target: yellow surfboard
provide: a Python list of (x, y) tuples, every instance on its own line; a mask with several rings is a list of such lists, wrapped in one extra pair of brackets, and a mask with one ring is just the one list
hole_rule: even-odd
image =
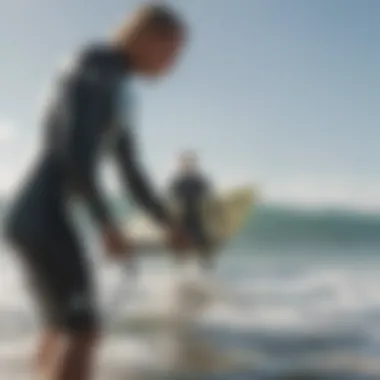
[[(223, 245), (226, 241), (234, 236), (243, 225), (247, 216), (251, 213), (253, 205), (255, 201), (255, 189), (250, 186), (242, 186), (234, 188), (219, 195), (215, 201), (205, 207), (204, 218), (204, 222), (218, 246)], [(165, 247), (165, 236), (163, 231), (154, 221), (144, 214), (139, 214), (129, 220), (126, 224), (125, 230), (137, 249), (160, 249)]]

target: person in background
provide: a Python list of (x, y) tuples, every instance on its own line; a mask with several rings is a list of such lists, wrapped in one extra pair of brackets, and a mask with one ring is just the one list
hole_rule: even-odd
[(122, 118), (125, 107), (128, 111), (128, 104), (123, 103), (122, 94), (134, 75), (152, 78), (160, 77), (172, 67), (186, 39), (186, 28), (184, 22), (174, 10), (162, 5), (148, 5), (141, 7), (128, 18), (112, 40), (84, 48), (75, 55), (70, 68), (59, 77), (47, 110), (44, 124), (45, 136), (38, 159), (15, 199), (7, 217), (6, 233), (33, 281), (33, 288), (43, 320), (43, 337), (37, 351), (36, 366), (39, 375), (48, 380), (86, 380), (92, 377), (93, 362), (100, 329), (95, 306), (91, 277), (80, 240), (74, 225), (68, 216), (71, 200), (77, 198), (86, 204), (97, 224), (106, 249), (112, 258), (121, 258), (133, 249), (110, 212), (108, 205), (97, 184), (96, 179), (99, 152), (105, 149), (115, 157), (125, 184), (141, 207), (145, 208), (166, 230), (174, 246), (181, 247), (182, 235), (171, 219), (169, 213), (154, 193), (141, 167), (138, 151), (129, 121)]
[[(170, 201), (173, 206), (177, 220), (184, 230), (189, 240), (183, 249), (177, 249), (177, 258), (181, 261), (189, 255), (196, 253), (201, 260), (204, 268), (211, 268), (213, 265), (213, 239), (210, 232), (207, 228), (204, 217), (206, 208), (214, 205), (215, 197), (212, 184), (207, 176), (201, 170), (197, 154), (193, 151), (185, 151), (180, 154), (179, 158), (177, 171), (169, 185), (169, 193)], [(191, 254), (189, 249), (191, 247)]]

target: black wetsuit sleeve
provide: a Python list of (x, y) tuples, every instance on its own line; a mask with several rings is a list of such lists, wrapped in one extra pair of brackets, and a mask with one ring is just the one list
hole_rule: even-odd
[(213, 194), (213, 190), (211, 182), (203, 178), (201, 179), (200, 180), (200, 186), (202, 190), (202, 195), (206, 197), (208, 197), (212, 195)]
[(63, 143), (64, 149), (63, 154), (66, 167), (66, 171), (72, 189), (83, 197), (88, 205), (93, 216), (100, 225), (110, 224), (111, 220), (110, 214), (105, 200), (99, 188), (96, 177), (97, 155), (104, 131), (107, 118), (107, 113), (111, 111), (109, 100), (111, 96), (110, 90), (101, 79), (87, 75), (85, 68), (80, 72), (73, 76), (66, 85), (63, 105), (67, 124), (66, 127), (68, 131), (67, 138)]
[(139, 160), (136, 147), (131, 135), (127, 133), (123, 133), (118, 138), (115, 151), (122, 178), (126, 187), (130, 189), (132, 195), (137, 202), (155, 219), (162, 224), (166, 225), (170, 225), (171, 221), (169, 213), (162, 201), (154, 193), (146, 175)]

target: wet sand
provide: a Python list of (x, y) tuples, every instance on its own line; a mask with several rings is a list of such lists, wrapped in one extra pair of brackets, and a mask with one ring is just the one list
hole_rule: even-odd
[[(313, 369), (293, 371), (285, 371), (281, 374), (265, 370), (257, 370), (262, 366), (257, 363), (251, 362), (249, 368), (248, 364), (238, 360), (231, 355), (226, 355), (206, 345), (194, 342), (183, 344), (177, 352), (177, 357), (172, 356), (173, 362), (165, 361), (163, 356), (159, 357), (157, 352), (148, 353), (144, 346), (139, 348), (136, 342), (127, 345), (122, 340), (118, 342), (107, 340), (100, 351), (98, 363), (96, 370), (96, 380), (132, 380), (183, 379), (192, 378), (209, 380), (231, 378), (235, 379), (266, 380), (379, 380), (380, 364), (377, 358), (370, 359), (358, 356), (346, 355), (327, 358), (322, 358), (314, 363)], [(31, 370), (32, 342), (23, 345), (11, 347), (0, 352), (0, 379), (19, 380), (34, 379), (34, 375)]]
[[(228, 373), (247, 369), (247, 363), (243, 366), (243, 360), (238, 360), (196, 340), (186, 339), (172, 346), (170, 351), (167, 347), (151, 346), (128, 340), (128, 344), (124, 339), (117, 340), (105, 340), (99, 352), (96, 371), (98, 380), (112, 379), (145, 380), (161, 378), (175, 378), (189, 374), (195, 374)], [(33, 348), (33, 340), (25, 343), (13, 345), (3, 349), (0, 353), (0, 379), (6, 379), (17, 380), (33, 378), (32, 368)]]

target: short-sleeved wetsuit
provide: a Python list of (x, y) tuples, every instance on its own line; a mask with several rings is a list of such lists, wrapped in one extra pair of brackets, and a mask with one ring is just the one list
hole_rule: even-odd
[(172, 182), (170, 188), (170, 194), (180, 210), (179, 218), (181, 223), (191, 238), (196, 247), (202, 250), (206, 250), (210, 248), (211, 240), (204, 224), (202, 216), (203, 214), (203, 205), (205, 204), (205, 200), (211, 196), (211, 186), (204, 176), (198, 173), (192, 174), (182, 174), (177, 176)]
[(122, 94), (129, 71), (127, 59), (124, 54), (107, 46), (100, 45), (86, 48), (74, 56), (74, 61), (70, 69), (58, 78), (45, 119), (45, 138), (37, 163), (16, 197), (8, 214), (6, 225), (6, 234), (15, 247), (34, 278), (42, 312), (48, 323), (58, 328), (75, 329), (89, 328), (96, 322), (91, 283), (82, 248), (68, 214), (68, 203), (74, 197), (83, 198), (100, 227), (112, 223), (112, 218), (96, 181), (96, 171), (99, 152), (106, 146), (117, 159), (122, 176), (136, 200), (160, 221), (164, 222), (168, 220), (166, 212), (160, 201), (153, 194), (140, 168), (132, 133), (123, 124), (123, 113)]

